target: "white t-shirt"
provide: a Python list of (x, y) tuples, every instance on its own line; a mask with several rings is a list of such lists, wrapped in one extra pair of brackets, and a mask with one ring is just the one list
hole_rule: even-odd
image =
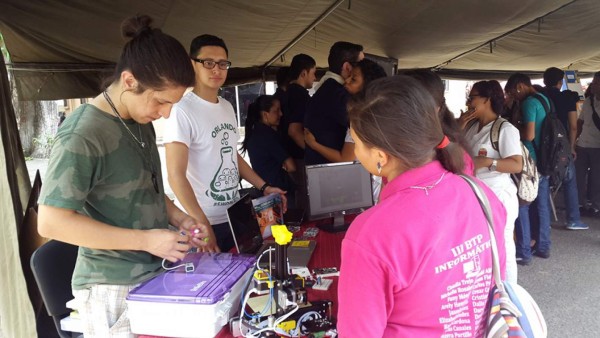
[[(238, 186), (239, 178), (237, 144), (239, 137), (235, 115), (233, 108), (227, 100), (220, 98), (218, 103), (211, 103), (199, 97), (194, 92), (188, 92), (173, 108), (170, 116), (166, 121), (164, 143), (180, 142), (186, 145), (189, 150), (188, 164), (186, 176), (192, 186), (196, 197), (203, 211), (212, 225), (227, 222), (226, 209), (239, 198)], [(177, 201), (178, 206), (182, 205)]]
[[(600, 130), (596, 126), (593, 121), (593, 111), (591, 105), (591, 99), (589, 96), (584, 102), (582, 106), (582, 112), (578, 119), (583, 120), (583, 125), (581, 134), (578, 139), (576, 144), (580, 147), (587, 148), (600, 148)], [(600, 112), (600, 100), (596, 99), (595, 98), (594, 107), (599, 114)]]
[[(519, 130), (508, 122), (503, 123), (499, 133), (498, 151), (494, 150), (491, 143), (490, 134), (493, 121), (485, 125), (478, 133), (479, 123), (475, 123), (465, 132), (465, 138), (469, 146), (468, 151), (472, 157), (480, 156), (484, 156), (495, 159), (500, 159), (522, 154), (521, 150)], [(503, 173), (496, 171), (491, 171), (486, 167), (475, 170), (476, 177), (480, 179), (494, 191), (499, 198), (505, 191), (516, 195), (517, 189), (512, 180), (509, 173)]]
[(345, 143), (355, 143), (351, 135), (350, 130), (349, 128), (347, 131), (347, 133), (345, 139)]

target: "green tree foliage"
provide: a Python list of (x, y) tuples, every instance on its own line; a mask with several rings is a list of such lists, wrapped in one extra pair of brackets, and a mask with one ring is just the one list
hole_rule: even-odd
[(6, 48), (2, 34), (0, 32), (0, 50), (4, 59), (4, 60), (7, 64), (10, 60), (10, 56), (7, 48)]

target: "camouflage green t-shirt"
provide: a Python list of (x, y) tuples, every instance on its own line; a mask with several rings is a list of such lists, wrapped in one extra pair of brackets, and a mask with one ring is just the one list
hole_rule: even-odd
[[(58, 132), (53, 147), (45, 180), (43, 184), (39, 204), (75, 210), (97, 220), (114, 226), (131, 229), (145, 229), (168, 228), (168, 223), (159, 156), (151, 124), (140, 125), (131, 120), (124, 121), (133, 134), (146, 145), (143, 149), (115, 116), (111, 116), (88, 104), (78, 108), (64, 122)], [(143, 251), (101, 250), (80, 247), (72, 281), (72, 289), (81, 289), (97, 284), (135, 284), (154, 276), (160, 272), (161, 259)], [(153, 182), (153, 171), (155, 177), (158, 193)]]

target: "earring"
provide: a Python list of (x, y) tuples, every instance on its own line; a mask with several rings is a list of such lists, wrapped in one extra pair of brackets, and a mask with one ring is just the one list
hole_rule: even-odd
[(380, 163), (381, 162), (377, 162), (377, 168), (378, 174), (381, 174), (382, 167)]

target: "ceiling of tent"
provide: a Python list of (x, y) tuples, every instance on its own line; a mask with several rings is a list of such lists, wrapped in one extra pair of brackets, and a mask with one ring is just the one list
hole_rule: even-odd
[(399, 69), (418, 68), (435, 68), (447, 76), (467, 78), (500, 77), (514, 71), (538, 73), (551, 66), (589, 72), (600, 70), (600, 48), (592, 38), (600, 36), (600, 1), (594, 0), (402, 0), (290, 0), (274, 1), (254, 0), (191, 1), (167, 0), (72, 0), (54, 1), (32, 0), (2, 0), (0, 4), (0, 29), (11, 57), (9, 67), (13, 69), (22, 99), (49, 99), (90, 96), (98, 92), (100, 80), (110, 73), (124, 43), (119, 28), (123, 19), (137, 13), (149, 14), (154, 20), (154, 26), (178, 38), (186, 48), (196, 35), (207, 33), (222, 37), (228, 45), (233, 68), (229, 75), (230, 82), (247, 82), (263, 78), (265, 65), (279, 66), (289, 64), (294, 54), (303, 53), (313, 56), (320, 67), (327, 68), (327, 56), (330, 46), (336, 41), (343, 40), (362, 44), (367, 53), (396, 60)]

